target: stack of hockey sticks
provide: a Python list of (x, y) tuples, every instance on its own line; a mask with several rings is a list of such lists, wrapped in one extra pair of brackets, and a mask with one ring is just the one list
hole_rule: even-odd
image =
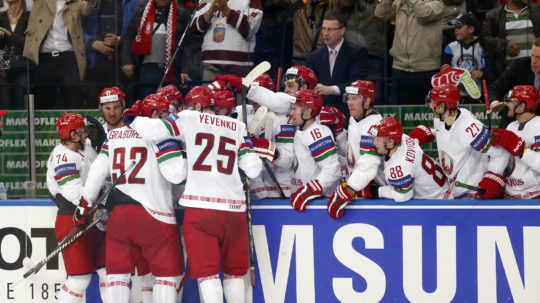
[[(74, 242), (81, 237), (93, 227), (100, 223), (103, 220), (100, 218), (96, 218), (91, 222), (87, 225), (82, 228), (76, 225), (64, 238), (53, 251), (42, 260), (34, 266), (29, 269), (23, 274), (23, 278), (15, 283), (17, 284), (21, 281), (36, 273), (50, 260), (57, 255), (63, 250)], [(89, 215), (95, 212), (100, 204), (104, 204), (108, 197), (111, 192), (122, 178), (124, 178), (125, 174), (132, 169), (135, 165), (137, 161), (132, 161), (129, 167), (113, 182), (111, 187), (105, 192), (101, 196), (88, 212)]]

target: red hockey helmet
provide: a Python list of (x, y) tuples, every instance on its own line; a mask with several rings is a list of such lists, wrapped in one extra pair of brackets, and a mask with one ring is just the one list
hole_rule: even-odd
[(156, 110), (160, 116), (162, 112), (168, 112), (169, 110), (169, 101), (163, 96), (156, 94), (149, 94), (142, 102), (140, 114), (143, 116), (149, 117), (151, 116), (153, 111)]
[(442, 84), (444, 85), (437, 86), (432, 88), (429, 93), (429, 96), (432, 101), (436, 103), (444, 103), (447, 109), (455, 109), (458, 107), (458, 103), (461, 97), (459, 87), (449, 84)]
[(306, 66), (300, 65), (291, 67), (286, 71), (285, 76), (285, 81), (292, 79), (298, 80), (299, 88), (305, 83), (308, 89), (314, 89), (318, 82), (318, 79), (316, 75), (313, 70)]
[(226, 109), (226, 115), (230, 114), (232, 110), (236, 104), (236, 99), (232, 91), (225, 89), (218, 89), (213, 91), (216, 109), (218, 109), (222, 108)]
[(119, 88), (115, 86), (107, 88), (104, 88), (99, 96), (99, 103), (100, 105), (111, 102), (115, 102), (120, 101), (125, 102), (125, 93)]
[(64, 113), (57, 121), (56, 126), (58, 134), (60, 139), (70, 139), (70, 134), (72, 130), (76, 130), (85, 127), (85, 120), (83, 116), (79, 114), (73, 113)]
[(207, 86), (194, 86), (188, 93), (185, 98), (185, 102), (188, 107), (197, 103), (199, 103), (202, 108), (215, 105), (214, 97), (211, 89)]
[(526, 102), (526, 110), (535, 112), (538, 106), (538, 102), (540, 97), (540, 93), (534, 86), (530, 85), (519, 85), (514, 87), (511, 91), (510, 98), (512, 99), (516, 99), (520, 102)]
[(402, 126), (398, 120), (392, 117), (388, 117), (381, 120), (377, 127), (377, 137), (386, 137), (394, 140), (398, 144), (400, 144), (402, 140), (403, 130)]
[(157, 94), (164, 97), (170, 102), (177, 101), (179, 105), (183, 103), (183, 97), (181, 93), (175, 85), (171, 84), (168, 85), (160, 88), (156, 91), (156, 95)]
[(358, 80), (356, 81), (355, 81), (345, 88), (345, 94), (358, 95), (368, 98), (369, 96), (370, 100), (370, 104), (373, 104), (375, 101), (376, 93), (376, 89), (375, 85), (372, 81), (364, 80)]
[(274, 89), (274, 84), (272, 78), (267, 74), (265, 73), (255, 78), (251, 85), (256, 85), (267, 88), (268, 89), (273, 91)]
[(296, 104), (312, 109), (312, 113), (313, 117), (317, 116), (319, 114), (323, 104), (323, 100), (321, 96), (317, 93), (314, 91), (310, 89), (304, 89), (302, 90), (296, 94), (296, 99), (295, 104)]

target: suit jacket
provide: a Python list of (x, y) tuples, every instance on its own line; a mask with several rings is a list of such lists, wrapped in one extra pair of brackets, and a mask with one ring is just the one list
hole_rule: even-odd
[(488, 91), (490, 100), (497, 100), (502, 101), (502, 99), (508, 91), (517, 85), (534, 85), (535, 76), (531, 69), (531, 57), (524, 57), (516, 60), (510, 65), (508, 69), (499, 76), (496, 81), (491, 84)]
[[(39, 64), (39, 54), (41, 45), (45, 39), (49, 30), (52, 26), (56, 12), (56, 0), (42, 0), (40, 1), (34, 1), (30, 15), (27, 28), (23, 56), (31, 60), (36, 64)], [(78, 69), (80, 74), (80, 79), (83, 79), (86, 71), (86, 58), (82, 24), (82, 16), (86, 16), (92, 13), (95, 8), (90, 2), (83, 0), (67, 0), (63, 15), (63, 19), (76, 57)]]
[[(325, 46), (316, 50), (309, 55), (307, 65), (314, 71), (318, 78), (319, 83), (326, 85), (337, 85), (342, 95), (345, 91), (345, 87), (352, 82), (356, 80), (367, 79), (367, 68), (368, 54), (366, 49), (344, 40), (337, 57), (334, 66), (333, 74), (330, 76), (329, 56), (328, 47)], [(345, 114), (349, 116), (346, 104), (342, 102), (342, 96), (327, 95), (329, 96), (323, 96), (325, 106), (334, 106), (338, 108)]]
[(7, 48), (13, 51), (15, 55), (21, 55), (23, 49), (25, 38), (24, 32), (25, 32), (27, 27), (28, 19), (30, 12), (26, 11), (22, 13), (17, 22), (14, 33), (11, 29), (8, 15), (7, 12), (8, 11), (0, 13), (0, 26), (12, 32), (12, 34), (9, 38), (6, 34), (3, 38), (0, 38), (0, 49), (4, 49)]

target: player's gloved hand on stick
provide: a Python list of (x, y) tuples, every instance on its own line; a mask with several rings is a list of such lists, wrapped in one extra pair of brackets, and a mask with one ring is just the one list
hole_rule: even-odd
[(308, 204), (314, 199), (321, 197), (323, 188), (317, 179), (310, 181), (305, 185), (297, 190), (291, 197), (291, 204), (293, 208), (300, 212), (304, 211)]
[(486, 191), (479, 196), (483, 199), (494, 199), (502, 197), (503, 192), (506, 181), (504, 176), (488, 171), (480, 182), (478, 187)]
[(90, 206), (89, 208), (87, 201), (83, 198), (85, 197), (81, 197), (79, 205), (76, 207), (73, 218), (76, 225), (77, 226), (82, 226), (87, 225), (90, 221)]
[(417, 139), (420, 145), (431, 142), (435, 140), (435, 137), (431, 131), (430, 128), (424, 125), (419, 125), (419, 126), (412, 130), (409, 134), (409, 136), (415, 139)]
[(227, 74), (223, 75), (219, 75), (214, 78), (213, 81), (222, 81), (228, 84), (232, 90), (233, 89), (236, 93), (241, 93), (242, 91), (242, 78), (238, 76), (230, 74)]
[(330, 106), (323, 106), (319, 115), (319, 119), (322, 124), (331, 127), (335, 135), (339, 134), (344, 130), (347, 120), (344, 114), (338, 109), (334, 107)]
[(277, 158), (276, 149), (275, 144), (267, 139), (265, 138), (258, 138), (252, 137), (248, 139), (251, 143), (253, 147), (253, 151), (257, 153), (260, 158), (267, 159), (272, 162), (273, 161)]
[(327, 208), (328, 212), (332, 218), (337, 219), (341, 218), (343, 215), (345, 207), (352, 201), (354, 200), (355, 193), (353, 189), (347, 186), (347, 183), (344, 182), (338, 186), (334, 192), (331, 196), (328, 202)]
[(500, 146), (509, 152), (512, 156), (519, 157), (521, 156), (525, 147), (525, 142), (523, 139), (513, 132), (502, 128), (498, 128), (493, 130), (493, 134), (492, 143), (493, 146)]

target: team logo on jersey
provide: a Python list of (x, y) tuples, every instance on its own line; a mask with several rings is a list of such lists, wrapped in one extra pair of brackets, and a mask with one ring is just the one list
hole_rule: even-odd
[(441, 167), (447, 176), (451, 175), (454, 167), (454, 162), (452, 157), (445, 152), (443, 151), (441, 151), (440, 156)]
[(215, 25), (213, 32), (213, 40), (218, 43), (220, 43), (224, 41), (225, 40), (225, 36), (226, 30), (225, 24), (220, 23)]
[(348, 142), (347, 147), (347, 163), (348, 165), (351, 169), (354, 168), (355, 163), (355, 159), (351, 145)]

